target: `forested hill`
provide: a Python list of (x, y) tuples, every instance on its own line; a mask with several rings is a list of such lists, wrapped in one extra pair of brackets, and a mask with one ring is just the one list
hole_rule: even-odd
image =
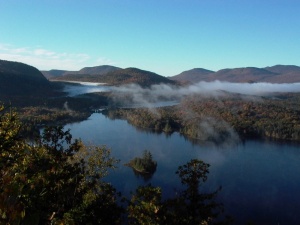
[(78, 74), (92, 74), (90, 75), (96, 74), (101, 75), (105, 74), (109, 72), (115, 71), (120, 69), (122, 68), (106, 65), (101, 65), (103, 66), (86, 67), (85, 67), (78, 71)]
[(23, 63), (1, 60), (0, 61), (0, 95), (4, 96), (7, 95), (32, 95), (46, 93), (51, 90), (50, 82), (46, 79), (40, 71), (34, 67)]
[(181, 73), (172, 77), (170, 77), (170, 79), (178, 81), (182, 83), (196, 83), (200, 81), (202, 76), (204, 76), (206, 79), (207, 75), (214, 73), (214, 71), (209, 70), (201, 68), (193, 68), (195, 69), (188, 70)]
[(106, 83), (110, 85), (121, 85), (133, 83), (138, 84), (142, 86), (149, 86), (154, 84), (158, 84), (162, 83), (167, 84), (175, 84), (175, 82), (167, 78), (152, 72), (147, 71), (135, 68), (128, 68), (124, 69), (120, 69), (102, 75), (92, 74), (67, 74), (63, 76), (55, 78), (55, 80), (81, 81), (90, 82)]
[(63, 70), (59, 70), (53, 69), (54, 70), (45, 71), (41, 71), (44, 76), (49, 79), (54, 78), (61, 76), (62, 76), (67, 73), (72, 71)]
[(257, 82), (280, 83), (291, 83), (300, 82), (300, 67), (291, 65), (276, 65), (276, 66), (261, 68), (251, 67), (224, 69), (215, 72), (200, 68), (198, 68), (186, 71), (172, 77), (169, 77), (170, 79), (182, 82), (189, 83), (196, 83), (201, 81), (205, 81), (209, 82), (217, 80), (222, 81), (242, 83), (247, 82)]
[(46, 77), (50, 79), (55, 79), (58, 77), (67, 75), (71, 76), (75, 76), (75, 78), (77, 74), (80, 78), (81, 75), (102, 75), (122, 68), (106, 65), (100, 65), (102, 66), (86, 67), (85, 67), (78, 71), (57, 70), (41, 71), (45, 77)]

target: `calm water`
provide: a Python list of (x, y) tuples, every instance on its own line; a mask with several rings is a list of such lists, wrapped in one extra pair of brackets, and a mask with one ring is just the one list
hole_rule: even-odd
[[(273, 142), (249, 141), (233, 145), (217, 146), (210, 143), (204, 143), (200, 145), (194, 145), (176, 132), (170, 136), (138, 130), (123, 120), (111, 120), (100, 114), (92, 114), (89, 119), (81, 122), (67, 125), (74, 137), (80, 138), (87, 144), (105, 145), (112, 149), (112, 155), (121, 161), (118, 165), (118, 169), (112, 171), (107, 180), (125, 195), (129, 195), (130, 191), (134, 191), (137, 186), (150, 183), (162, 187), (164, 198), (174, 195), (174, 188), (180, 189), (181, 185), (175, 173), (179, 165), (183, 165), (194, 157), (211, 164), (210, 171), (204, 190), (212, 191), (221, 185), (222, 189), (218, 196), (218, 200), (224, 204), (226, 214), (233, 216), (237, 224), (244, 224), (248, 221), (253, 221), (257, 224), (300, 224), (300, 152), (299, 145), (283, 144)], [(147, 182), (141, 177), (137, 177), (130, 168), (122, 165), (134, 157), (140, 156), (145, 149), (150, 150), (158, 164), (157, 171)]]

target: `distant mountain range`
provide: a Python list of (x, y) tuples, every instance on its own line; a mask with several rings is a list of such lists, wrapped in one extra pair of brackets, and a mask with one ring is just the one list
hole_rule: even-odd
[(208, 82), (217, 80), (231, 82), (259, 82), (282, 83), (291, 83), (300, 82), (300, 67), (292, 65), (278, 65), (264, 68), (248, 67), (242, 68), (224, 69), (217, 71), (213, 71), (200, 68), (196, 68), (191, 70), (185, 71), (175, 76), (169, 77), (165, 77), (152, 72), (143, 70), (136, 68), (128, 68), (124, 69), (108, 65), (91, 67), (86, 67), (78, 71), (54, 70), (40, 72), (37, 68), (22, 63), (0, 60), (0, 95), (32, 95), (50, 93), (52, 89), (50, 80), (73, 81), (79, 81), (105, 83), (112, 85), (120, 85), (134, 83), (146, 87), (155, 84), (176, 84), (180, 83), (184, 84), (195, 83), (202, 81)]
[[(118, 85), (130, 83), (136, 83), (142, 85), (156, 84), (157, 82), (166, 83), (172, 83), (170, 80), (183, 84), (198, 83), (196, 82), (205, 81), (210, 82), (215, 80), (239, 83), (252, 82), (286, 83), (291, 83), (300, 82), (300, 67), (292, 65), (277, 65), (263, 68), (251, 67), (224, 69), (217, 71), (213, 71), (201, 68), (196, 68), (185, 71), (177, 75), (169, 77), (164, 77), (154, 73), (134, 68), (120, 69), (122, 68), (104, 65), (106, 66), (86, 67), (78, 71), (53, 70), (47, 71), (42, 71), (45, 77), (51, 80), (85, 81), (108, 83), (114, 85)], [(149, 80), (154, 79), (153, 82)]]
[[(85, 68), (76, 73), (66, 72), (62, 73), (62, 75), (58, 76), (52, 76), (51, 80), (71, 81), (92, 82), (102, 83), (106, 83), (110, 85), (121, 85), (133, 83), (143, 86), (150, 86), (150, 85), (163, 83), (168, 84), (175, 84), (176, 82), (169, 79), (163, 76), (147, 71), (136, 68), (130, 68), (122, 69), (115, 67), (106, 66), (104, 67), (95, 67)], [(55, 74), (56, 70), (55, 72), (51, 74)]]
[(185, 71), (177, 75), (170, 77), (168, 77), (169, 79), (183, 83), (196, 83), (202, 81), (206, 81), (208, 82), (217, 80), (222, 81), (241, 83), (248, 82), (258, 82), (281, 83), (291, 83), (300, 82), (300, 67), (291, 65), (277, 65), (275, 66), (262, 68), (250, 67), (241, 68), (225, 69), (220, 70), (216, 72), (200, 68), (196, 68), (191, 70)]

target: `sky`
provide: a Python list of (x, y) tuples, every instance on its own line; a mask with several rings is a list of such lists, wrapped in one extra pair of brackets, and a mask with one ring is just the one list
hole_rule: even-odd
[(203, 68), (215, 71), (226, 68), (249, 67), (265, 67), (279, 64), (286, 65), (300, 65), (300, 0), (294, 0), (125, 0), (0, 0), (0, 59), (22, 62), (36, 67), (41, 70), (59, 69), (68, 70), (77, 70), (88, 66), (111, 65), (123, 68), (134, 67), (151, 71), (164, 76), (172, 76), (194, 68)]

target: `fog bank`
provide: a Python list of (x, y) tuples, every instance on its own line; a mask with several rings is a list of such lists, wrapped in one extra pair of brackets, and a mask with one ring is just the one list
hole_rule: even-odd
[(127, 101), (136, 104), (142, 104), (146, 106), (161, 101), (172, 101), (176, 100), (178, 101), (182, 98), (189, 95), (198, 94), (205, 96), (219, 96), (224, 94), (224, 90), (226, 92), (242, 94), (246, 95), (261, 96), (269, 95), (272, 93), (295, 92), (300, 92), (300, 83), (287, 83), (283, 84), (261, 83), (234, 83), (215, 81), (213, 82), (201, 82), (187, 86), (180, 87), (163, 84), (157, 85), (153, 85), (149, 88), (143, 88), (138, 85), (132, 84), (119, 87), (114, 87), (111, 89), (114, 97), (116, 101), (122, 101), (125, 105)]

